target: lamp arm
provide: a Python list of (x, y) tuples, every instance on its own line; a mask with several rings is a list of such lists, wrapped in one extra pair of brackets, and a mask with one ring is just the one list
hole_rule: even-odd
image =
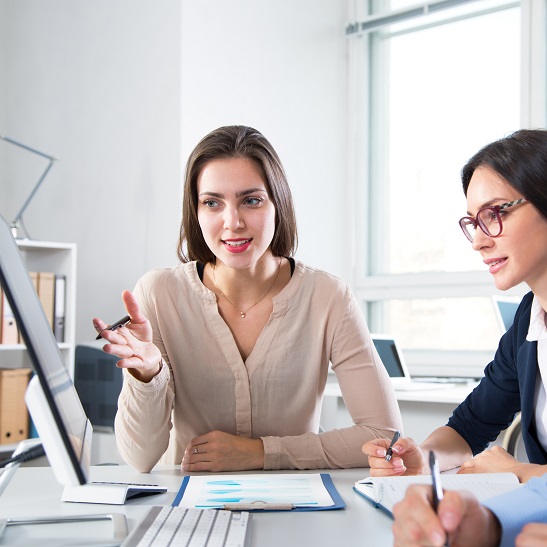
[(54, 158), (50, 160), (48, 165), (37, 182), (12, 222), (12, 226), (16, 226), (18, 222), (21, 218), (24, 212), (29, 204), (51, 168), (56, 160)]
[(0, 133), (0, 139), (22, 148), (30, 152), (45, 158), (49, 160), (49, 163), (17, 214), (11, 224), (15, 237), (17, 234), (18, 224), (20, 220), (22, 224), (22, 215), (30, 203), (38, 189), (56, 160), (56, 158), (42, 152)]
[(4, 140), (10, 143), (20, 147), (38, 155), (39, 155), (48, 159), (51, 161), (55, 161), (57, 159), (54, 157), (39, 151), (35, 149), (17, 141), (3, 134), (0, 134), (0, 139)]

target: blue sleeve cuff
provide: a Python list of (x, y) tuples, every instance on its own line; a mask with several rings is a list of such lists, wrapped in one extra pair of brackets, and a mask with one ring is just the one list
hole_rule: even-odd
[(483, 505), (492, 511), (500, 522), (502, 530), (501, 547), (510, 547), (514, 546), (516, 538), (524, 525), (530, 522), (547, 523), (547, 474), (540, 478), (534, 478), (524, 485), (504, 494), (486, 500)]

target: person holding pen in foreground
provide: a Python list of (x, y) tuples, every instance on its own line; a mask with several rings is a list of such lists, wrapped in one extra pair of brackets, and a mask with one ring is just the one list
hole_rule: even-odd
[[(392, 448), (394, 454), (390, 461), (384, 460), (389, 441), (381, 439), (371, 440), (362, 447), (368, 456), (372, 476), (429, 474), (426, 456), (431, 449), (436, 453), (442, 470), (460, 467), (458, 473), (514, 472), (522, 482), (547, 472), (547, 281), (547, 130), (519, 130), (483, 148), (469, 160), (462, 170), (463, 189), (467, 199), (468, 214), (460, 220), (460, 226), (474, 249), (480, 253), (498, 289), (506, 290), (525, 281), (532, 290), (524, 297), (516, 313), (513, 325), (501, 339), (493, 361), (486, 368), (481, 382), (456, 409), (446, 425), (435, 430), (420, 446), (411, 438), (401, 437)], [(521, 414), (523, 439), (530, 464), (519, 462), (500, 447), (485, 450), (512, 421), (519, 410)], [(481, 321), (471, 314), (472, 321)]]
[[(399, 408), (387, 373), (376, 352), (358, 302), (345, 282), (327, 273), (307, 266), (293, 257), (298, 237), (291, 192), (279, 157), (267, 139), (255, 129), (243, 126), (226, 126), (213, 131), (200, 140), (187, 162), (178, 250), (180, 266), (147, 272), (138, 282), (134, 292), (125, 291), (122, 295), (130, 322), (112, 331), (102, 319), (94, 318), (95, 329), (107, 342), (103, 350), (120, 358), (118, 363), (125, 375), (114, 425), (119, 453), (129, 465), (142, 472), (149, 472), (158, 462), (181, 464), (185, 472), (263, 469), (303, 469), (367, 467), (361, 447), (364, 442), (379, 437), (390, 439), (402, 426)], [(355, 425), (319, 433), (321, 405), (330, 362)]]
[(481, 504), (470, 492), (445, 490), (443, 498), (438, 504), (437, 513), (433, 510), (433, 496), (431, 487), (424, 485), (410, 485), (406, 491), (405, 498), (394, 506), (394, 545), (401, 547), (431, 546), (440, 547), (448, 544), (452, 547), (491, 547), (500, 545), (504, 547), (541, 547), (547, 545), (547, 474), (540, 477), (535, 477), (519, 488), (491, 498)]

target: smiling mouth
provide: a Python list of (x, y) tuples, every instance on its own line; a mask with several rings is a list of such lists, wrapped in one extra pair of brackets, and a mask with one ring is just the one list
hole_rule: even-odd
[(244, 240), (234, 241), (230, 241), (222, 240), (223, 243), (232, 247), (240, 247), (250, 242), (252, 240), (250, 239), (246, 239)]

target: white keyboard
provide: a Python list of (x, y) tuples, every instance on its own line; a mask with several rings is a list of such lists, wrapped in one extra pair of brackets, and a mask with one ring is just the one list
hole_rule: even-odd
[(160, 506), (153, 506), (137, 526), (123, 542), (122, 547), (162, 547), (166, 546), (175, 547), (249, 547), (250, 543), (251, 516), (249, 512), (234, 512), (221, 510)]

